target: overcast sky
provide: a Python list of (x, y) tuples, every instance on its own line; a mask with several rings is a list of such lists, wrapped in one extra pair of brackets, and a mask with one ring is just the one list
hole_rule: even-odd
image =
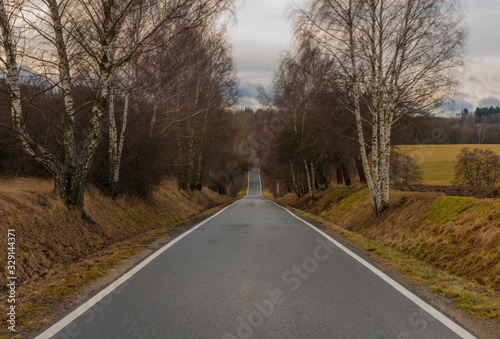
[[(234, 50), (234, 57), (237, 65), (240, 82), (240, 93), (243, 97), (241, 104), (245, 106), (259, 106), (256, 98), (258, 85), (269, 86), (274, 73), (277, 69), (281, 52), (289, 48), (292, 36), (291, 24), (288, 18), (288, 10), (291, 4), (291, 0), (241, 0), (237, 8), (237, 24), (230, 28), (230, 37)], [(463, 76), (463, 82), (456, 99), (454, 108), (460, 110), (464, 108), (473, 109), (477, 106), (500, 106), (500, 0), (464, 0), (464, 6), (470, 34), (467, 51), (469, 62), (466, 72)]]
[(290, 0), (240, 0), (237, 9), (237, 23), (235, 27), (231, 27), (229, 36), (234, 48), (234, 58), (237, 65), (240, 82), (240, 93), (243, 97), (241, 104), (245, 106), (258, 106), (257, 95), (257, 86), (261, 85), (265, 87), (270, 85), (274, 73), (279, 65), (280, 53), (288, 49), (291, 43), (292, 33), (291, 25), (288, 19), (287, 9), (290, 4)]

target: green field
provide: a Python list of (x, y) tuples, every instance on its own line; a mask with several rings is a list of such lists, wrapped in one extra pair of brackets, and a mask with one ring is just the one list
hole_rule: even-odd
[(491, 149), (496, 153), (500, 155), (500, 144), (488, 145), (461, 145), (415, 145), (395, 146), (401, 151), (413, 157), (421, 167), (423, 174), (424, 184), (431, 185), (451, 185), (455, 177), (455, 173), (456, 157), (465, 146), (473, 150), (474, 148), (485, 149)]

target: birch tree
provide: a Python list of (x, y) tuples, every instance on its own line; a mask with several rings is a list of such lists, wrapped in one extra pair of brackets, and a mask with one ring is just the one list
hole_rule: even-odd
[[(294, 135), (286, 135), (281, 138), (282, 145), (281, 149), (288, 154), (290, 172), (297, 195), (300, 196), (303, 194), (301, 173), (305, 173), (305, 178), (307, 190), (313, 200), (315, 197), (315, 191), (316, 183), (314, 179), (314, 168), (308, 140), (305, 135), (305, 125), (308, 108), (310, 103), (313, 81), (311, 74), (304, 68), (310, 66), (312, 59), (310, 53), (299, 53), (298, 57), (294, 58), (290, 56), (284, 58), (281, 62), (279, 70), (274, 79), (274, 99), (276, 106), (283, 110), (286, 115), (290, 116)], [(297, 144), (291, 147), (291, 143)]]
[[(14, 35), (15, 27), (15, 23), (19, 18), (19, 14), (21, 10), (21, 6), (0, 0), (0, 25), (2, 33), (2, 38), (1, 42), (3, 50), (1, 61), (6, 70), (7, 76), (7, 83), (10, 96), (10, 101), (12, 121), (13, 127), (17, 132), (23, 150), (39, 162), (55, 177), (59, 175), (62, 166), (55, 157), (45, 148), (40, 145), (33, 139), (28, 131), (26, 124), (26, 117), (22, 108), (22, 100), (20, 86), (20, 68), (18, 62), (17, 43)], [(55, 190), (60, 193), (64, 190), (56, 179), (55, 182)]]
[(373, 209), (377, 215), (389, 207), (389, 167), (391, 143), (391, 128), (400, 117), (410, 112), (432, 110), (440, 99), (449, 95), (456, 82), (457, 67), (461, 66), (465, 35), (458, 0), (308, 0), (304, 7), (297, 7), (295, 14), (295, 33), (299, 39), (311, 41), (333, 60), (340, 75), (335, 85), (344, 88), (349, 98), (344, 104), (355, 117), (362, 162), (366, 177)]
[(129, 110), (129, 101), (130, 95), (126, 90), (121, 93), (119, 91), (118, 94), (122, 94), (123, 100), (123, 112), (120, 132), (118, 134), (118, 129), (115, 112), (115, 98), (117, 94), (116, 90), (111, 90), (108, 102), (109, 126), (108, 133), (109, 143), (108, 147), (109, 163), (110, 189), (112, 197), (116, 197), (118, 193), (118, 187), (120, 175), (120, 168), (127, 126)]
[[(11, 6), (6, 8), (4, 0), (1, 0), (0, 18), (3, 37), (2, 42), (5, 55), (3, 61), (8, 73), (13, 123), (25, 151), (49, 170), (54, 178), (56, 191), (69, 207), (74, 207), (83, 213), (85, 183), (100, 140), (103, 119), (110, 96), (110, 83), (114, 71), (140, 56), (153, 50), (190, 30), (200, 26), (209, 18), (228, 8), (230, 0), (139, 0), (116, 1), (54, 0), (26, 1), (17, 9)], [(25, 125), (25, 118), (23, 114), (19, 86), (19, 62), (17, 58), (17, 46), (13, 38), (13, 28), (12, 21), (23, 19), (27, 37), (34, 37), (38, 44), (29, 49), (28, 54), (34, 50), (39, 52), (25, 55), (32, 63), (56, 70), (58, 86), (64, 100), (64, 110), (61, 114), (63, 122), (62, 130), (64, 150), (62, 160), (53, 151), (45, 149), (30, 134)], [(75, 74), (83, 64), (91, 71), (89, 80), (95, 84), (94, 95), (91, 105), (91, 112), (86, 135), (79, 141), (75, 135), (75, 125), (76, 113), (73, 86)], [(132, 33), (139, 39), (128, 40)], [(161, 29), (163, 34), (159, 40), (157, 34)]]

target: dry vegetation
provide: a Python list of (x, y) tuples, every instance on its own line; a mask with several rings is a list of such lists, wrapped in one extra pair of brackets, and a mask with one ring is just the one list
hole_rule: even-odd
[[(168, 233), (178, 232), (182, 224), (202, 215), (212, 208), (218, 208), (230, 202), (229, 198), (217, 194), (205, 188), (200, 192), (190, 193), (178, 190), (174, 182), (164, 182), (148, 200), (129, 197), (123, 197), (113, 200), (94, 189), (88, 189), (86, 197), (86, 210), (91, 221), (82, 220), (77, 211), (71, 212), (52, 190), (54, 185), (49, 181), (33, 179), (13, 179), (2, 181), (0, 188), (0, 240), (6, 243), (6, 230), (14, 228), (16, 232), (16, 270), (20, 285), (17, 290), (16, 309), (18, 324), (16, 328), (20, 330), (19, 337), (24, 337), (41, 327), (56, 316), (54, 309), (62, 301), (75, 296), (85, 286), (96, 279), (105, 275), (113, 267), (141, 252), (152, 242)], [(6, 303), (0, 303), (0, 321), (5, 324)], [(1, 267), (0, 289), (4, 289), (6, 284), (5, 267)], [(6, 246), (0, 246), (0, 256), (6, 257)], [(8, 336), (7, 332), (0, 332), (0, 337)]]
[[(348, 233), (360, 235), (372, 245), (363, 246), (372, 252), (376, 248), (386, 248), (382, 252), (394, 249), (405, 254), (402, 260), (389, 255), (392, 265), (400, 264), (399, 270), (418, 277), (418, 282), (430, 285), (432, 289), (454, 299), (460, 307), (478, 316), (500, 320), (500, 200), (457, 197), (448, 197), (438, 193), (404, 192), (392, 191), (391, 209), (377, 217), (373, 214), (366, 187), (337, 187), (324, 191), (316, 202), (312, 203), (308, 198), (297, 199), (295, 195), (290, 194), (280, 199), (280, 203), (303, 210), (330, 222)], [(424, 264), (423, 268), (414, 268), (420, 263)]]

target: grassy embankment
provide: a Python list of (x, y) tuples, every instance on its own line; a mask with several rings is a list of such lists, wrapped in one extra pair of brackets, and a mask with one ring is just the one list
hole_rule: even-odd
[[(89, 189), (86, 195), (85, 209), (92, 222), (82, 220), (76, 212), (70, 212), (52, 191), (52, 182), (34, 179), (1, 179), (0, 190), (0, 240), (4, 245), (0, 246), (0, 258), (7, 258), (7, 229), (15, 229), (16, 239), (16, 274), (19, 279), (16, 302), (16, 328), (19, 332), (15, 337), (26, 337), (52, 320), (65, 310), (64, 303), (78, 295), (84, 288), (97, 279), (106, 276), (111, 269), (119, 266), (128, 259), (136, 257), (147, 249), (152, 250), (151, 244), (160, 238), (163, 243), (183, 230), (184, 224), (212, 213), (234, 200), (217, 194), (207, 189), (194, 193), (179, 191), (174, 182), (164, 182), (149, 199), (123, 197), (113, 200), (94, 189)], [(8, 304), (5, 297), (0, 304), (0, 337), (13, 337), (6, 328), (6, 316)], [(0, 270), (0, 287), (5, 293), (6, 277), (6, 262), (4, 261)], [(241, 191), (238, 198), (246, 193)]]
[(455, 174), (456, 157), (465, 146), (472, 150), (476, 148), (483, 149), (491, 149), (498, 154), (500, 154), (500, 145), (486, 145), (414, 145), (396, 146), (401, 150), (415, 159), (421, 167), (423, 180), (425, 185), (451, 185), (454, 180)]
[(328, 232), (340, 234), (350, 242), (365, 249), (373, 256), (382, 260), (384, 264), (400, 272), (411, 281), (430, 286), (431, 290), (442, 294), (456, 301), (459, 307), (480, 317), (500, 320), (500, 199), (481, 199), (457, 197), (446, 197), (439, 193), (401, 192), (393, 190), (390, 209), (377, 218), (372, 212), (367, 189), (361, 186), (355, 187), (334, 187), (321, 193), (319, 198), (315, 203), (306, 197), (299, 199), (292, 193), (278, 200), (281, 204), (294, 208), (300, 214), (322, 224)]

